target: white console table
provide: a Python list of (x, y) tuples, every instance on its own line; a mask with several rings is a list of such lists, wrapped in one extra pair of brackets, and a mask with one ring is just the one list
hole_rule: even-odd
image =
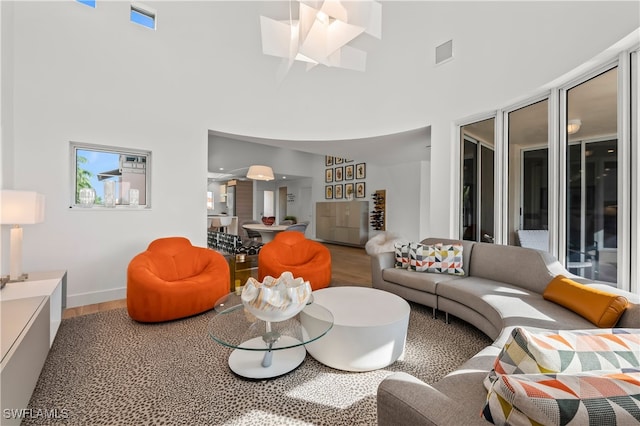
[(50, 272), (30, 273), (27, 281), (7, 284), (0, 292), (1, 333), (0, 338), (2, 357), (0, 364), (0, 410), (2, 425), (20, 424), (21, 418), (4, 418), (5, 410), (26, 408), (34, 389), (47, 356), (61, 322), (63, 310), (66, 306), (66, 271), (52, 271)]

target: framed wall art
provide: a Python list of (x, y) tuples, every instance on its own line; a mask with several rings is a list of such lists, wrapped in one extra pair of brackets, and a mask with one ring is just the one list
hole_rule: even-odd
[(353, 198), (354, 192), (354, 183), (347, 183), (345, 184), (344, 185), (344, 190), (345, 198), (349, 200), (350, 200)]
[(333, 164), (333, 157), (331, 156), (325, 156), (325, 166), (332, 166)]
[(331, 169), (326, 169), (325, 174), (325, 181), (326, 183), (330, 183), (333, 182), (333, 169), (329, 168)]
[(343, 167), (336, 167), (334, 170), (334, 179), (337, 183), (338, 182), (343, 180)]
[(342, 199), (343, 197), (343, 185), (341, 184), (336, 184), (334, 187), (334, 198), (337, 199)]
[(333, 199), (333, 186), (331, 185), (326, 185), (325, 188), (325, 199)]
[(354, 178), (354, 165), (348, 165), (344, 167), (344, 180), (353, 180)]
[(356, 179), (365, 179), (366, 177), (366, 163), (358, 163), (356, 166)]
[(365, 182), (357, 182), (356, 185), (356, 198), (365, 198), (366, 196), (366, 191)]

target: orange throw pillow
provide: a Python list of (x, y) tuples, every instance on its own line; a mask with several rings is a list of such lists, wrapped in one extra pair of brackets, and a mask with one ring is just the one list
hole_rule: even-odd
[(628, 305), (628, 301), (625, 297), (615, 294), (592, 288), (574, 281), (562, 275), (558, 275), (547, 286), (543, 294), (544, 299), (554, 302), (580, 315), (597, 326), (603, 328), (613, 328)]

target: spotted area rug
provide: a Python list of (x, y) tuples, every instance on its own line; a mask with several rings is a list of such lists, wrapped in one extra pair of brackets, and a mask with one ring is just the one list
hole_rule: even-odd
[(451, 324), (445, 324), (442, 318), (432, 319), (430, 308), (412, 304), (404, 359), (380, 370), (356, 373), (339, 371), (321, 364), (308, 355), (302, 365), (292, 372), (278, 378), (260, 381), (240, 379), (228, 368), (227, 360), (231, 350), (212, 341), (207, 334), (207, 327), (213, 312), (162, 324), (142, 324), (129, 319), (126, 309), (117, 309), (63, 320), (30, 402), (31, 415), (23, 421), (24, 425), (359, 425), (376, 425), (376, 393), (378, 385), (386, 376), (398, 371), (408, 372), (428, 383), (434, 383), (467, 360), (490, 342), (489, 338), (470, 325), (454, 319)]

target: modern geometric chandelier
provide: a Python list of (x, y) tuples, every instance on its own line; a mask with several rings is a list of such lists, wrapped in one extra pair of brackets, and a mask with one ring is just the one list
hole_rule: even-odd
[(312, 1), (296, 0), (299, 4), (298, 19), (294, 19), (290, 0), (289, 20), (280, 21), (261, 16), (262, 53), (283, 58), (280, 74), (283, 78), (296, 60), (305, 62), (308, 70), (318, 65), (364, 71), (366, 67), (366, 52), (347, 45), (364, 32), (381, 40), (381, 19), (382, 5), (375, 0), (363, 0), (342, 2), (338, 0)]

